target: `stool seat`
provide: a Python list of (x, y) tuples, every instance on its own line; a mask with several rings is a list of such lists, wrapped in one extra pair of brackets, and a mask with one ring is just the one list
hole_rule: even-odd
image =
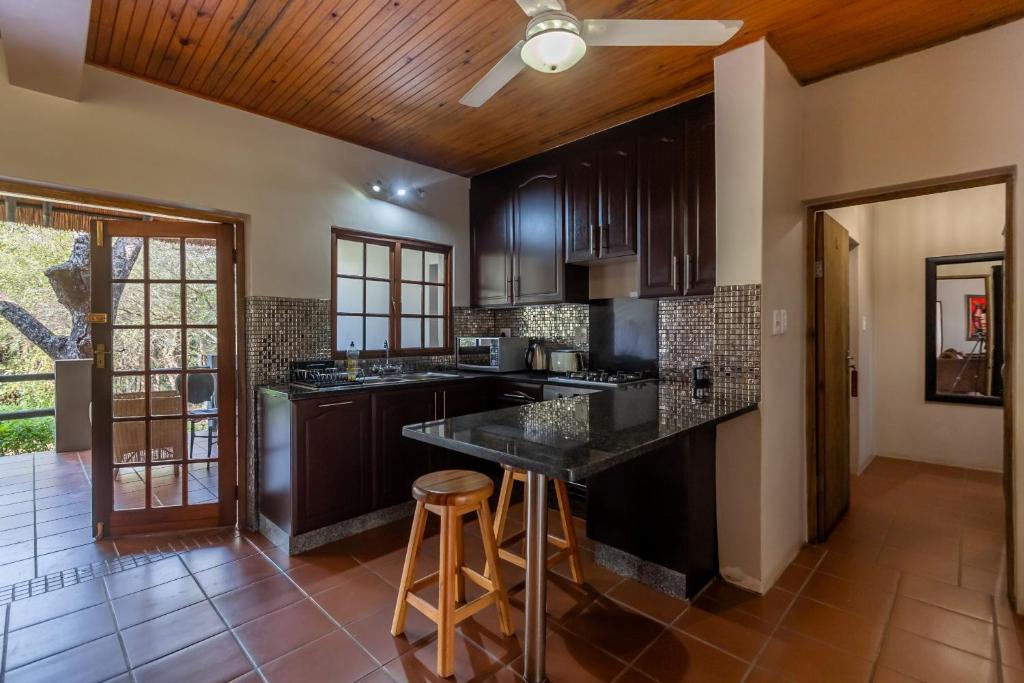
[(477, 472), (462, 470), (443, 470), (422, 475), (413, 482), (412, 492), (414, 499), (429, 505), (450, 506), (474, 505), (489, 498), (493, 492), (493, 481), (487, 476)]

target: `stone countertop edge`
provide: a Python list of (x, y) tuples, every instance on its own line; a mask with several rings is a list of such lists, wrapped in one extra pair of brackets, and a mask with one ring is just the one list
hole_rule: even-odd
[[(552, 461), (558, 458), (553, 449), (542, 444), (535, 444), (535, 455), (514, 454), (485, 446), (425, 432), (424, 428), (446, 422), (442, 420), (406, 425), (401, 432), (405, 437), (497, 463), (543, 474), (548, 477), (571, 482), (579, 481), (667, 445), (696, 429), (716, 425), (757, 410), (759, 405), (757, 401), (741, 403), (698, 423), (679, 428), (672, 432), (619, 450), (597, 450), (601, 457), (599, 462), (569, 466), (560, 466)], [(518, 408), (504, 408), (473, 415), (478, 418), (489, 413), (518, 410)], [(571, 401), (575, 398), (562, 398), (554, 401)]]

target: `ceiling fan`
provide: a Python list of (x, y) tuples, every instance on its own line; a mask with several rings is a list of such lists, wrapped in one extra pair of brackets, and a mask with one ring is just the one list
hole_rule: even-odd
[(737, 20), (606, 20), (598, 19), (580, 20), (567, 11), (564, 0), (515, 0), (530, 18), (524, 37), (483, 76), (460, 100), (461, 105), (480, 107), (527, 65), (543, 73), (557, 73), (572, 67), (584, 56), (588, 46), (717, 46), (729, 40), (744, 23)]

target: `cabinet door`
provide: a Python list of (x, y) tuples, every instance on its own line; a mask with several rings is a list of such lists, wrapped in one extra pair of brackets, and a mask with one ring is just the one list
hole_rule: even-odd
[(296, 467), (294, 489), (295, 522), (293, 532), (297, 534), (316, 529), (360, 515), (370, 510), (370, 487), (366, 484), (372, 480), (371, 463), (371, 419), (370, 398), (365, 394), (351, 396), (339, 396), (295, 402), (295, 431)]
[(562, 196), (562, 180), (559, 165), (551, 164), (528, 175), (517, 185), (515, 194), (514, 247), (514, 301), (519, 304), (564, 302), (564, 274)]
[(373, 397), (374, 446), (373, 451), (373, 509), (379, 509), (410, 500), (413, 480), (431, 470), (430, 458), (431, 449), (427, 444), (402, 436), (402, 426), (435, 419), (435, 394), (434, 389), (380, 390)]
[(638, 195), (640, 296), (675, 296), (681, 292), (679, 273), (683, 216), (682, 212), (681, 179), (684, 160), (682, 131), (676, 125), (662, 124), (658, 129), (642, 133), (638, 141)]
[(684, 253), (683, 282), (683, 295), (713, 294), (716, 278), (716, 217), (715, 194), (715, 142), (714, 111), (711, 100), (705, 100), (685, 121), (687, 208)]
[(497, 188), (484, 187), (480, 188), (474, 187), (471, 192), (472, 216), (471, 278), (472, 282), (471, 300), (475, 306), (493, 306), (512, 305), (512, 214), (510, 194)]
[(580, 263), (594, 260), (598, 254), (597, 216), (598, 208), (598, 166), (596, 154), (584, 152), (566, 162), (565, 195), (565, 219), (566, 263)]
[(636, 254), (636, 227), (637, 175), (636, 140), (632, 137), (614, 141), (603, 147), (599, 155), (599, 218), (598, 253), (601, 258), (608, 258)]
[[(438, 385), (436, 391), (439, 418), (452, 418), (490, 410), (490, 396), (493, 384), (489, 381), (475, 381), (467, 383)], [(434, 448), (431, 456), (432, 470), (451, 469), (467, 469), (492, 475), (500, 469), (483, 459), (442, 448)]]

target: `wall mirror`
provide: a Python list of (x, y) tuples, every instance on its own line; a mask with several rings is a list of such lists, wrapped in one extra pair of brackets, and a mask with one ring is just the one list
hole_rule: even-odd
[(994, 405), (1002, 405), (1004, 349), (1004, 255), (1002, 251), (976, 254), (932, 257), (926, 259), (925, 344), (925, 399), (931, 401)]

